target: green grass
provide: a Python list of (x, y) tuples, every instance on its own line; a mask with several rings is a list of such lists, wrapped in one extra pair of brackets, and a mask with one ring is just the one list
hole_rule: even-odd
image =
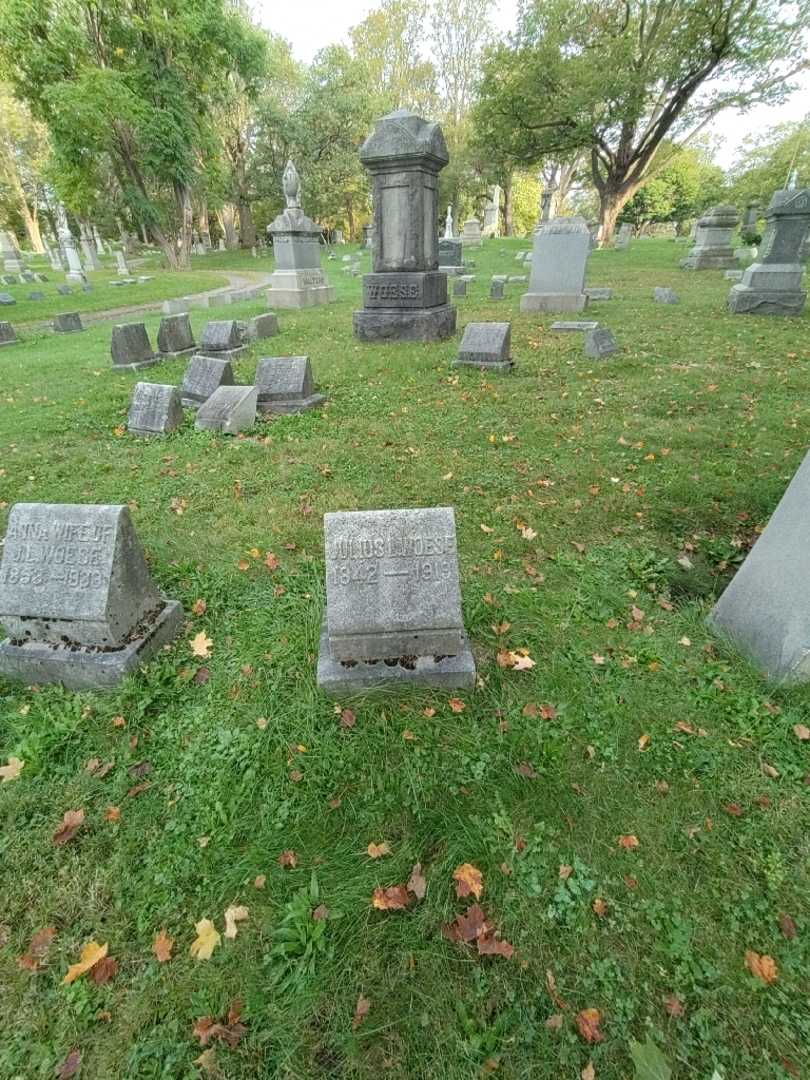
[[(128, 502), (160, 586), (184, 603), (189, 621), (176, 646), (111, 695), (0, 685), (0, 755), (25, 758), (21, 779), (0, 787), (0, 982), (0, 1077), (48, 1078), (74, 1045), (83, 1051), (82, 1078), (190, 1078), (199, 1074), (192, 1023), (242, 997), (248, 1033), (236, 1049), (216, 1048), (221, 1074), (229, 1078), (472, 1078), (493, 1071), (502, 1078), (575, 1079), (592, 1058), (598, 1080), (631, 1080), (630, 1040), (653, 1039), (680, 1080), (775, 1080), (810, 1070), (808, 750), (791, 729), (810, 715), (810, 690), (774, 690), (705, 628), (706, 612), (770, 514), (807, 449), (810, 391), (808, 320), (728, 316), (722, 273), (678, 271), (683, 245), (638, 240), (629, 251), (594, 253), (588, 283), (613, 285), (616, 299), (592, 304), (592, 315), (615, 331), (623, 352), (601, 365), (583, 358), (581, 336), (550, 333), (549, 319), (519, 315), (519, 283), (501, 303), (487, 299), (489, 274), (516, 271), (517, 241), (494, 241), (476, 255), (479, 277), (458, 305), (459, 321), (512, 318), (515, 374), (498, 379), (449, 368), (457, 344), (368, 346), (352, 338), (351, 311), (359, 306), (361, 282), (326, 264), (340, 301), (326, 309), (280, 313), (282, 335), (263, 344), (263, 354), (308, 354), (329, 403), (323, 410), (257, 425), (256, 438), (224, 439), (185, 429), (164, 441), (119, 435), (136, 375), (110, 372), (108, 324), (64, 340), (36, 333), (0, 356), (0, 514), (16, 500)], [(455, 714), (445, 694), (411, 693), (360, 700), (351, 731), (315, 687), (315, 660), (324, 600), (322, 513), (330, 510), (440, 504), (456, 507), (465, 615), (482, 682)], [(464, 861), (484, 872), (483, 907), (517, 950), (513, 959), (481, 958), (442, 938), (441, 925), (463, 910), (451, 874)], [(311, 875), (332, 915), (313, 961), (278, 956), (279, 937), (295, 924), (311, 945)], [(248, 905), (250, 919), (204, 963), (189, 957), (195, 922), (210, 917), (220, 931), (229, 904)], [(106, 941), (121, 970), (107, 986), (61, 980), (87, 940)], [(429, 881), (426, 899), (405, 913), (372, 910), (373, 888), (403, 882), (419, 860)], [(16, 967), (34, 931), (51, 924), (59, 930), (45, 969), (35, 974)], [(494, 662), (499, 640), (530, 651), (532, 672), (505, 672)], [(50, 840), (65, 810), (82, 807), (87, 821), (74, 842), (58, 848)], [(604, 1042), (588, 1047), (577, 1034), (574, 1015), (587, 1007), (601, 1010)], [(768, 987), (745, 970), (746, 949), (775, 957), (779, 979)], [(196, 331), (207, 317), (244, 317), (262, 310), (259, 302), (191, 314)], [(176, 939), (174, 960), (158, 966), (150, 946), (162, 926)], [(151, 761), (150, 789), (132, 798), (129, 765)], [(203, 629), (215, 643), (210, 661), (194, 660), (188, 640)], [(185, 363), (176, 360), (139, 377), (178, 382)], [(351, 1020), (359, 993), (372, 1001), (368, 1019), (354, 1032)], [(680, 305), (655, 305), (654, 285), (675, 286)], [(116, 764), (103, 781), (83, 770), (93, 756)], [(529, 702), (554, 704), (555, 720), (523, 715)], [(777, 923), (783, 911), (797, 920), (798, 937), (787, 941)], [(394, 854), (372, 863), (364, 849), (385, 839)], [(255, 547), (281, 559), (273, 574), (248, 553)], [(237, 363), (239, 379), (250, 380), (259, 350)], [(297, 851), (298, 867), (283, 871), (276, 860), (285, 848)], [(549, 969), (567, 1008), (560, 1010), (545, 988)], [(684, 1018), (667, 1015), (665, 996), (683, 1001)], [(642, 629), (628, 629), (634, 604), (646, 612)], [(635, 853), (618, 848), (623, 834), (639, 837)], [(515, 774), (522, 761), (533, 763), (536, 780)], [(122, 808), (118, 825), (103, 819), (109, 805)], [(557, 1032), (545, 1020), (561, 1010), (566, 1018)], [(591, 910), (597, 896), (608, 902), (603, 919)]]

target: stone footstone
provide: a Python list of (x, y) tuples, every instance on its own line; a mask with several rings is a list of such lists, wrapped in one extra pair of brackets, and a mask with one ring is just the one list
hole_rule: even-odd
[(166, 600), (153, 582), (127, 506), (18, 503), (11, 509), (0, 571), (0, 620), (9, 636), (0, 646), (0, 674), (32, 684), (61, 683), (71, 689), (110, 689), (119, 686), (123, 678), (174, 638), (182, 628), (183, 614), (180, 603)]
[(191, 359), (186, 369), (181, 389), (181, 402), (184, 407), (196, 408), (209, 399), (220, 386), (234, 386), (235, 380), (230, 361), (196, 354)]
[(584, 291), (590, 301), (609, 300), (613, 299), (613, 292), (612, 288), (596, 287), (587, 287)]
[(280, 331), (277, 316), (271, 312), (267, 312), (248, 320), (246, 334), (248, 342), (252, 342), (269, 338), (278, 335)]
[(248, 348), (244, 343), (246, 325), (235, 320), (213, 320), (206, 323), (202, 333), (199, 350), (199, 354), (224, 359), (233, 360), (244, 354)]
[(656, 287), (654, 293), (655, 302), (667, 304), (675, 304), (679, 303), (679, 299), (678, 295), (673, 289), (666, 287)]
[(172, 358), (193, 353), (196, 348), (188, 313), (178, 313), (168, 316), (164, 316), (160, 323), (157, 338), (158, 349), (161, 357)]
[(591, 251), (590, 234), (586, 221), (581, 216), (553, 218), (542, 223), (535, 233), (532, 255), (529, 289), (521, 298), (520, 307), (521, 312), (569, 312), (583, 311), (588, 302), (588, 297), (584, 290), (587, 262)]
[(458, 280), (453, 283), (453, 298), (466, 297), (467, 295), (467, 281), (463, 280)]
[(804, 248), (810, 227), (810, 188), (782, 190), (775, 192), (765, 214), (767, 225), (760, 248), (758, 259), (745, 270), (741, 281), (731, 288), (728, 299), (729, 310), (734, 314), (797, 315), (803, 311), (807, 293), (802, 287)]
[(159, 360), (153, 349), (144, 323), (117, 324), (113, 328), (111, 342), (111, 355), (114, 368), (134, 370), (153, 365)]
[(134, 389), (129, 410), (127, 428), (130, 433), (143, 436), (164, 435), (174, 431), (182, 426), (184, 417), (179, 389), (172, 385), (157, 384), (138, 382)]
[(587, 332), (595, 330), (599, 327), (598, 321), (557, 321), (551, 324), (550, 329), (554, 331), (563, 332)]
[(492, 280), (490, 287), (490, 299), (499, 300), (505, 298), (505, 288), (506, 282), (501, 280)]
[(12, 306), (16, 304), (16, 299), (10, 294), (4, 292), (0, 292), (0, 305), (7, 306)]
[(55, 315), (53, 323), (53, 331), (59, 333), (67, 333), (80, 332), (84, 330), (79, 313), (75, 312), (69, 313), (62, 313)]
[(8, 285), (15, 285), (19, 284), (19, 279), (17, 275), (11, 274), (1, 275), (0, 280), (3, 284)]
[(292, 414), (308, 410), (323, 404), (326, 400), (325, 395), (315, 392), (309, 356), (264, 358), (259, 361), (255, 377), (255, 382), (258, 392), (258, 412), (265, 413)]
[(46, 294), (40, 290), (36, 290), (29, 293), (27, 299), (33, 301), (40, 301), (46, 299)]
[(475, 666), (462, 621), (454, 513), (451, 507), (335, 513), (325, 515), (326, 576), (327, 600), (318, 666), (318, 686), (335, 698), (391, 685), (441, 687), (447, 689), (472, 689), (475, 681)]
[(727, 270), (723, 272), (725, 280), (739, 281), (743, 278), (743, 270)]
[(12, 324), (6, 321), (0, 321), (0, 347), (16, 344), (18, 340)]
[(585, 339), (585, 355), (595, 359), (602, 359), (616, 352), (619, 348), (614, 335), (609, 329), (597, 327), (588, 332)]
[(810, 503), (810, 453), (803, 461), (758, 540), (713, 609), (709, 621), (717, 630), (728, 637), (751, 659), (767, 679), (782, 683), (800, 683), (810, 681), (810, 551), (807, 508)]
[(72, 295), (73, 290), (67, 285), (57, 285), (57, 294), (65, 296)]
[(198, 409), (195, 426), (197, 430), (207, 430), (220, 432), (224, 434), (236, 434), (253, 426), (256, 420), (257, 404), (257, 388), (253, 386), (230, 386), (222, 385)]
[(84, 293), (88, 293), (93, 291), (93, 287), (90, 283), (84, 282), (81, 287)]
[(453, 366), (472, 366), (483, 370), (505, 372), (511, 371), (515, 365), (510, 355), (511, 343), (511, 322), (473, 322), (466, 325), (457, 357), (453, 362)]

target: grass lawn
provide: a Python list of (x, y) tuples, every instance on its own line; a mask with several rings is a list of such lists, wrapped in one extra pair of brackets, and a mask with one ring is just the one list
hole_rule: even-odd
[[(230, 439), (185, 429), (167, 440), (143, 441), (122, 432), (135, 375), (110, 372), (109, 324), (63, 340), (39, 333), (0, 353), (0, 533), (10, 504), (20, 500), (128, 503), (159, 583), (188, 613), (178, 643), (115, 694), (74, 693), (0, 683), (0, 756), (26, 760), (19, 779), (0, 786), (0, 1077), (50, 1079), (73, 1047), (82, 1052), (82, 1080), (193, 1078), (210, 1066), (229, 1080), (249, 1078), (579, 1078), (592, 1062), (596, 1080), (665, 1080), (669, 1073), (634, 1068), (630, 1044), (652, 1041), (681, 1080), (775, 1080), (808, 1075), (810, 967), (810, 749), (792, 730), (810, 723), (810, 689), (775, 690), (705, 628), (705, 615), (775, 507), (809, 445), (810, 319), (729, 316), (722, 272), (680, 272), (685, 246), (650, 239), (590, 258), (589, 285), (612, 285), (615, 299), (591, 304), (590, 314), (614, 330), (623, 350), (604, 364), (585, 359), (580, 335), (551, 333), (552, 319), (518, 314), (522, 284), (508, 285), (506, 301), (488, 300), (490, 273), (520, 273), (511, 239), (476, 252), (479, 278), (458, 305), (460, 330), (468, 320), (512, 319), (515, 374), (498, 378), (449, 368), (457, 345), (363, 345), (351, 336), (362, 283), (325, 263), (340, 300), (326, 309), (279, 313), (282, 331), (261, 354), (311, 355), (316, 381), (331, 399), (321, 411), (259, 424), (251, 438)], [(435, 505), (456, 507), (466, 625), (479, 663), (480, 686), (452, 708), (447, 694), (409, 693), (350, 702), (355, 724), (315, 689), (315, 661), (324, 600), (322, 513), (342, 509)], [(482, 909), (516, 950), (512, 958), (483, 957), (441, 935), (468, 902), (456, 897), (452, 872), (466, 862), (483, 872)], [(88, 940), (106, 943), (119, 971), (107, 984), (62, 980)], [(404, 912), (373, 909), (373, 889), (405, 882), (418, 861), (427, 880), (427, 896)], [(221, 934), (228, 906), (247, 906), (250, 917), (204, 961), (190, 956), (196, 923), (209, 918)], [(209, 1044), (209, 1057), (191, 1031), (201, 1017), (222, 1018), (239, 998), (247, 1031)], [(33, 934), (51, 925), (57, 934), (38, 972), (18, 967)], [(82, 808), (86, 818), (74, 841), (56, 847), (51, 839), (65, 812)], [(531, 671), (503, 671), (495, 661), (501, 647), (529, 650)], [(191, 315), (197, 331), (208, 317), (246, 317), (262, 310), (259, 301)], [(778, 977), (769, 984), (746, 969), (747, 950), (774, 958)], [(602, 1041), (586, 1042), (575, 1017), (598, 1009)], [(180, 381), (183, 359), (140, 373), (151, 381)], [(175, 940), (173, 958), (159, 964), (151, 947), (162, 928)], [(210, 659), (194, 658), (188, 642), (203, 630), (213, 643)], [(680, 305), (654, 304), (655, 285), (675, 287)], [(236, 364), (239, 379), (250, 381), (259, 349)], [(85, 767), (92, 758), (115, 764), (102, 780)], [(359, 994), (371, 1003), (363, 1023), (352, 1023)], [(385, 841), (392, 853), (372, 861), (366, 846)]]

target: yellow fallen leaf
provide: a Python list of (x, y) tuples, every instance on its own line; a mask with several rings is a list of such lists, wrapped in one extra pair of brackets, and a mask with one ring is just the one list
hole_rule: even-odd
[(209, 960), (215, 948), (220, 944), (221, 938), (214, 925), (209, 919), (201, 919), (195, 926), (197, 937), (190, 947), (190, 954), (200, 960)]
[(226, 927), (224, 936), (229, 939), (234, 939), (237, 935), (237, 922), (247, 920), (249, 916), (248, 908), (243, 906), (229, 906), (224, 913), (225, 925)]
[(107, 943), (100, 945), (94, 941), (90, 941), (82, 947), (79, 963), (70, 966), (63, 980), (63, 984), (70, 984), (88, 971), (107, 955), (108, 949)]
[(745, 957), (745, 962), (746, 966), (752, 975), (759, 978), (768, 985), (776, 981), (778, 977), (778, 971), (776, 963), (773, 958), (766, 954), (759, 954), (752, 950), (746, 950)]
[[(797, 724), (793, 726), (793, 731), (796, 737), (801, 741), (806, 741), (810, 740), (810, 728), (802, 724)], [(16, 761), (16, 759), (11, 759), (10, 757), (9, 761)], [(0, 769), (0, 773), (2, 773), (3, 769)]]
[(190, 642), (191, 650), (193, 655), (203, 658), (210, 657), (213, 645), (213, 641), (208, 637), (204, 631), (200, 631)]
[(25, 761), (14, 756), (8, 757), (8, 764), (4, 766), (0, 766), (0, 782), (4, 783), (18, 779), (22, 769), (24, 767)]
[(377, 859), (385, 855), (391, 854), (391, 850), (387, 842), (383, 842), (379, 844), (373, 843), (368, 844), (367, 851), (368, 855), (373, 859)]
[(462, 898), (471, 894), (480, 899), (483, 889), (483, 877), (481, 871), (469, 863), (465, 863), (456, 868), (452, 876), (457, 881), (456, 891), (458, 896)]
[(174, 939), (167, 934), (164, 927), (153, 941), (152, 949), (159, 963), (164, 963), (170, 960), (174, 943)]

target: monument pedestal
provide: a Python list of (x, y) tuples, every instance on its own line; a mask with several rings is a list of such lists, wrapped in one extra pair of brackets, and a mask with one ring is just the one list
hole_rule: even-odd
[(560, 293), (536, 293), (528, 292), (521, 297), (520, 308), (521, 312), (541, 311), (546, 312), (582, 312), (587, 305), (588, 297), (585, 293), (578, 294)]
[(286, 207), (266, 229), (272, 238), (276, 269), (270, 279), (270, 288), (267, 293), (268, 304), (273, 308), (298, 309), (327, 304), (336, 301), (336, 290), (330, 286), (321, 265), (321, 229), (303, 213), (300, 203), (300, 179), (292, 161), (288, 161), (283, 178)]
[(680, 264), (683, 269), (695, 270), (714, 269), (734, 269), (737, 265), (737, 260), (732, 247), (732, 235), (739, 222), (739, 216), (735, 207), (727, 204), (711, 208), (697, 223), (694, 248)]
[(760, 247), (759, 260), (745, 270), (741, 282), (731, 289), (728, 299), (729, 310), (733, 313), (748, 313), (770, 315), (799, 315), (804, 308), (806, 293), (802, 286), (803, 267), (802, 263), (803, 249), (810, 225), (810, 189), (788, 189), (775, 192), (765, 214), (768, 224)]
[(401, 340), (431, 342), (446, 340), (454, 335), (456, 328), (456, 309), (447, 303), (433, 308), (420, 310), (395, 308), (382, 308), (356, 311), (353, 315), (354, 334), (361, 341)]
[(336, 289), (328, 284), (325, 274), (320, 270), (279, 270), (271, 275), (269, 288), (266, 295), (268, 303), (274, 307), (288, 309), (299, 309), (327, 304), (336, 301)]

